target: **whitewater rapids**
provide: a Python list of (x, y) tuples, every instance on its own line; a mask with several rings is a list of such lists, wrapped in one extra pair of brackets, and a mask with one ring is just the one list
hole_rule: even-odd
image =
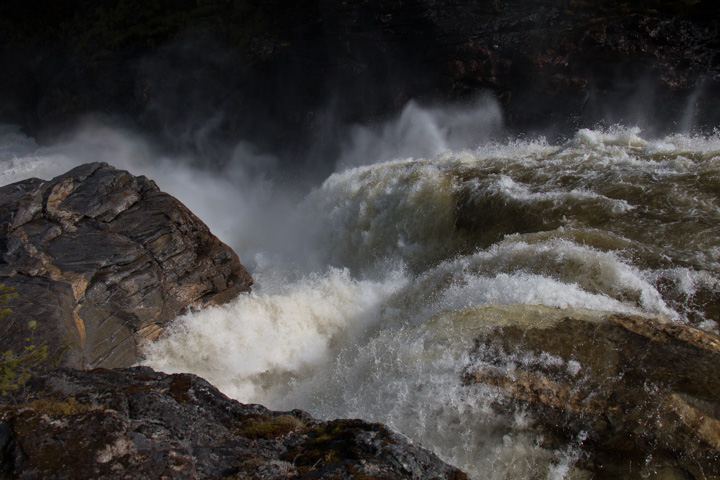
[[(487, 325), (539, 321), (552, 317), (600, 318), (612, 311), (657, 316), (717, 332), (720, 304), (720, 135), (677, 135), (645, 140), (638, 128), (581, 130), (559, 146), (541, 139), (488, 143), (478, 148), (440, 151), (428, 156), (385, 160), (341, 168), (302, 197), (285, 195), (269, 181), (248, 180), (237, 172), (224, 176), (172, 166), (139, 147), (116, 149), (103, 160), (155, 179), (162, 188), (182, 200), (236, 251), (256, 279), (255, 290), (227, 304), (178, 317), (164, 337), (146, 349), (147, 365), (166, 372), (190, 372), (202, 376), (233, 398), (278, 410), (300, 408), (320, 418), (355, 417), (386, 423), (477, 478), (568, 478), (582, 439), (557, 451), (542, 448), (525, 411), (500, 412), (493, 408), (498, 389), (461, 383), (474, 341)], [(43, 150), (12, 130), (5, 130), (0, 158), (3, 184), (84, 160), (67, 149)]]

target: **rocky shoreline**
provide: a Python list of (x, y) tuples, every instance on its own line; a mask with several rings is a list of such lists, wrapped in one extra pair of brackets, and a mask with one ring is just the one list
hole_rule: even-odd
[(317, 421), (302, 411), (275, 412), (258, 405), (245, 405), (229, 399), (204, 380), (193, 375), (165, 375), (143, 366), (130, 369), (80, 371), (62, 369), (34, 377), (25, 390), (29, 400), (21, 405), (0, 404), (0, 477), (5, 478), (32, 479), (38, 478), (111, 479), (265, 479), (298, 478), (334, 479), (338, 478), (429, 479), (463, 480), (466, 475), (382, 425), (356, 420)]
[(212, 235), (206, 226), (176, 199), (160, 191), (153, 181), (100, 163), (82, 165), (51, 180), (30, 179), (0, 188), (0, 243), (4, 247), (0, 268), (0, 282), (17, 294), (7, 306), (12, 310), (2, 318), (1, 348), (3, 352), (0, 377), (0, 477), (24, 479), (45, 478), (131, 479), (184, 478), (309, 478), (464, 479), (465, 474), (382, 425), (356, 420), (318, 421), (301, 411), (274, 412), (258, 405), (243, 405), (226, 397), (210, 384), (195, 375), (166, 375), (145, 367), (121, 369), (139, 362), (142, 343), (155, 340), (174, 317), (189, 308), (221, 304), (250, 289), (253, 280), (232, 250)]

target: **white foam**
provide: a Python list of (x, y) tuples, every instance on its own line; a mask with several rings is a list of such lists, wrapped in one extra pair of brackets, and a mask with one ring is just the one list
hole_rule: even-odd
[[(680, 322), (700, 291), (718, 294), (720, 273), (717, 190), (714, 186), (720, 167), (719, 135), (700, 137), (678, 135), (656, 140), (643, 139), (638, 129), (581, 130), (563, 146), (552, 146), (542, 139), (487, 144), (471, 150), (445, 151), (467, 133), (454, 134), (445, 113), (413, 105), (395, 122), (356, 132), (353, 156), (340, 160), (344, 167), (303, 199), (289, 198), (266, 178), (277, 162), (240, 141), (227, 168), (219, 174), (195, 167), (185, 158), (160, 158), (146, 143), (127, 132), (92, 125), (62, 145), (40, 148), (16, 132), (7, 133), (1, 181), (34, 175), (47, 179), (81, 162), (100, 160), (155, 179), (161, 188), (177, 196), (238, 252), (257, 280), (255, 291), (224, 306), (195, 312), (176, 319), (164, 338), (148, 347), (146, 364), (170, 372), (189, 371), (204, 376), (232, 397), (280, 409), (303, 408), (320, 417), (358, 417), (385, 422), (474, 474), (494, 478), (569, 478), (584, 442), (581, 437), (556, 451), (543, 449), (526, 411), (495, 409), (502, 398), (497, 388), (462, 385), (459, 374), (468, 366), (474, 340), (488, 322), (539, 321), (552, 315), (604, 315), (610, 311), (660, 315)], [(475, 239), (454, 224), (460, 207), (468, 216), (488, 214), (500, 224), (508, 206), (510, 214), (542, 219), (526, 230), (502, 232), (491, 246), (465, 245)], [(551, 363), (573, 375), (581, 375), (582, 365), (551, 357), (519, 355), (504, 362)], [(430, 157), (383, 159), (387, 152), (402, 155), (408, 140)], [(489, 111), (471, 113), (457, 125), (466, 127), (468, 118), (486, 118), (486, 134), (497, 119)], [(664, 281), (685, 304), (668, 302), (657, 289)], [(659, 187), (672, 185), (679, 191), (670, 198)]]
[(220, 307), (210, 308), (176, 319), (167, 337), (149, 346), (146, 352), (148, 364), (166, 371), (176, 372), (189, 371), (198, 373), (218, 386), (226, 393), (247, 402), (275, 403), (278, 399), (271, 392), (282, 386), (293, 376), (313, 374), (319, 366), (327, 361), (333, 344), (346, 342), (356, 337), (378, 320), (376, 315), (385, 299), (404, 284), (405, 280), (402, 275), (390, 275), (385, 282), (358, 281), (351, 279), (347, 270), (330, 269), (325, 275), (311, 275), (289, 285), (275, 286), (279, 293), (265, 294), (260, 292), (241, 296), (231, 303)]

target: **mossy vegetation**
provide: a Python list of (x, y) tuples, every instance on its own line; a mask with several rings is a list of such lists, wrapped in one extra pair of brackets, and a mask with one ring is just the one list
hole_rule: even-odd
[(1, 283), (0, 284), (0, 305), (4, 306), (0, 311), (0, 318), (10, 314), (12, 310), (6, 307), (5, 307), (11, 299), (17, 297), (17, 294), (12, 287), (9, 287)]
[[(30, 333), (24, 339), (24, 343), (20, 351), (9, 349), (0, 354), (0, 397), (10, 397), (11, 401), (17, 402), (24, 397), (23, 390), (28, 380), (41, 370), (56, 367), (59, 363), (61, 357), (69, 347), (62, 347), (55, 356), (50, 356), (48, 352), (48, 346), (46, 341), (36, 342), (34, 336), (35, 331), (38, 325), (37, 321), (33, 320), (26, 323)], [(12, 288), (0, 283), (0, 304), (4, 307), (0, 312), (0, 318), (11, 314), (12, 310), (4, 306), (17, 295)]]
[(0, 394), (7, 397), (11, 392), (15, 392), (22, 389), (25, 384), (36, 372), (39, 367), (44, 363), (48, 356), (47, 351), (47, 346), (44, 342), (39, 345), (33, 344), (31, 338), (27, 337), (24, 349), (17, 353), (12, 350), (8, 350), (2, 353), (0, 357)]
[(358, 432), (358, 427), (353, 420), (335, 420), (316, 426), (307, 432), (308, 440), (302, 444), (295, 447), (286, 455), (286, 459), (291, 459), (295, 465), (314, 468), (320, 465), (340, 462), (345, 460), (362, 458), (365, 454), (359, 451), (354, 440)]
[[(5, 351), (0, 354), (0, 395), (5, 397), (22, 389), (26, 382), (34, 375), (36, 371), (46, 360), (48, 356), (46, 342), (36, 345), (33, 339), (37, 324), (34, 320), (27, 323), (31, 333), (25, 339), (24, 347), (18, 352), (11, 349)], [(0, 319), (10, 314), (12, 310), (4, 306), (17, 295), (11, 287), (0, 284), (0, 304), (4, 307), (0, 312)]]
[(38, 398), (21, 405), (4, 405), (0, 407), (0, 411), (8, 411), (17, 410), (21, 408), (25, 411), (33, 411), (41, 415), (47, 415), (53, 417), (60, 417), (82, 413), (103, 408), (104, 407), (91, 405), (78, 402), (75, 397), (67, 397), (65, 398)]
[(294, 416), (286, 414), (274, 417), (259, 414), (255, 415), (247, 415), (241, 421), (234, 424), (229, 430), (234, 434), (252, 439), (274, 439), (283, 437), (291, 433), (305, 433), (308, 429), (307, 424), (302, 420)]

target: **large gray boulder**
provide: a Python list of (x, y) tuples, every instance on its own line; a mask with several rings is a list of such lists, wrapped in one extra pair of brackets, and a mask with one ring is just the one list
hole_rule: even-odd
[[(13, 288), (18, 295), (9, 306), (13, 312), (0, 324), (0, 348), (19, 350), (29, 336), (38, 345), (45, 341), (52, 356), (69, 347), (61, 360), (64, 365), (80, 368), (128, 366), (138, 361), (142, 343), (157, 338), (169, 321), (189, 308), (226, 302), (241, 292), (249, 292), (252, 279), (232, 250), (217, 239), (202, 222), (174, 197), (160, 191), (154, 182), (144, 177), (137, 177), (103, 163), (93, 163), (80, 166), (50, 181), (30, 179), (0, 188), (0, 282)], [(30, 331), (28, 322), (37, 321), (37, 327)]]

